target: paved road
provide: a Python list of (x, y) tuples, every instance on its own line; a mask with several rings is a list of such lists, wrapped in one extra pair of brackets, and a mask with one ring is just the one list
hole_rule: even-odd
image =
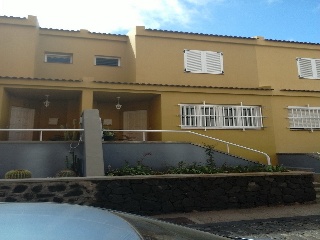
[(221, 236), (225, 236), (234, 239), (239, 239), (243, 238), (248, 239), (266, 240), (272, 239), (283, 240), (281, 239), (290, 240), (311, 240), (320, 239), (320, 215), (312, 215), (310, 216), (300, 216), (292, 217), (274, 218), (264, 219), (248, 220), (225, 222), (221, 222), (201, 224), (196, 224), (188, 219), (182, 217), (176, 218), (162, 219), (167, 221), (203, 231), (213, 233)]
[(312, 216), (277, 218), (255, 220), (251, 220), (230, 222), (219, 223), (199, 224), (189, 225), (189, 227), (208, 232), (223, 236), (234, 237), (250, 238), (255, 239), (283, 239), (290, 240), (301, 239), (311, 240), (316, 239), (320, 239), (320, 215), (312, 215)]
[(283, 240), (311, 240), (320, 239), (320, 203), (311, 203), (309, 204), (296, 204), (285, 206), (278, 206), (262, 207), (247, 209), (234, 209), (218, 211), (181, 213), (165, 214), (152, 217), (170, 222), (212, 233), (223, 236), (249, 238), (263, 240), (272, 239)]

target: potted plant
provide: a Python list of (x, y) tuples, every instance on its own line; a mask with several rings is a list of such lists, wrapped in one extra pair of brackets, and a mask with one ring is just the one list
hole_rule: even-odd
[(105, 130), (103, 131), (103, 135), (102, 137), (104, 141), (113, 141), (115, 138), (115, 133), (111, 131)]
[(80, 159), (73, 153), (75, 152), (70, 152), (68, 157), (67, 155), (65, 160), (66, 166), (66, 168), (58, 171), (56, 174), (56, 177), (77, 177), (81, 175), (81, 169), (82, 167)]

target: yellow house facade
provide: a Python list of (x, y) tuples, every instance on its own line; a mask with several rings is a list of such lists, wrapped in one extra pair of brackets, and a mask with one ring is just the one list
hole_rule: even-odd
[[(0, 129), (13, 128), (57, 128), (61, 126), (69, 128), (78, 128), (80, 115), (84, 109), (99, 109), (103, 127), (108, 129), (189, 130), (265, 152), (271, 157), (273, 165), (277, 163), (277, 153), (303, 153), (320, 152), (320, 44), (269, 40), (259, 36), (250, 38), (188, 33), (147, 29), (142, 26), (138, 26), (126, 35), (95, 33), (87, 30), (71, 31), (41, 28), (35, 16), (26, 18), (0, 17)], [(167, 133), (149, 133), (146, 139), (152, 141), (184, 141), (211, 144), (210, 141), (188, 135)], [(30, 135), (15, 135), (5, 132), (0, 132), (1, 140), (35, 140), (39, 137), (37, 132)], [(56, 138), (53, 132), (47, 132), (43, 136), (44, 140), (51, 140)], [(217, 149), (225, 150), (223, 144), (216, 144)], [(120, 110), (115, 107), (118, 102), (122, 105)], [(42, 104), (47, 98), (50, 106)], [(263, 162), (263, 157), (256, 156), (257, 160)]]

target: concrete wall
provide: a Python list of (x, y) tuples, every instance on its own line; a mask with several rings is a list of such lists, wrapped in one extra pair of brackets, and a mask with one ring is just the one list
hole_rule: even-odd
[[(177, 166), (178, 162), (183, 161), (189, 164), (194, 162), (205, 163), (207, 158), (203, 148), (186, 143), (177, 143), (127, 142), (109, 142), (103, 144), (104, 167), (106, 171), (109, 165), (114, 169), (123, 166), (127, 160), (130, 165), (136, 165), (137, 161), (144, 158), (143, 163), (149, 166), (159, 170), (169, 166)], [(65, 162), (66, 156), (69, 156), (70, 144), (75, 147), (78, 142), (0, 142), (0, 178), (4, 178), (4, 174), (8, 171), (14, 169), (27, 169), (31, 171), (34, 178), (54, 177), (58, 171), (66, 168)], [(229, 165), (242, 165), (255, 164), (241, 159), (230, 156), (217, 152), (214, 157), (218, 167), (225, 163)], [(83, 142), (75, 149), (75, 153), (82, 161), (84, 158), (83, 148), (84, 150)]]
[[(182, 161), (187, 164), (198, 163), (205, 164), (208, 157), (205, 152), (204, 148), (187, 143), (163, 142), (141, 142), (137, 143), (133, 142), (109, 142), (103, 144), (103, 152), (105, 164), (105, 170), (107, 170), (109, 165), (113, 169), (118, 168), (124, 165), (126, 161), (132, 166), (136, 165), (138, 161), (142, 161), (142, 163), (155, 169), (161, 170), (171, 166), (177, 167), (178, 163)], [(255, 165), (255, 163), (239, 158), (224, 154), (220, 152), (214, 152), (214, 159), (217, 166), (221, 166), (225, 163), (230, 166), (243, 165)]]
[(278, 155), (279, 163), (280, 164), (286, 167), (288, 167), (294, 169), (303, 169), (314, 172), (319, 174), (320, 172), (320, 155), (316, 154), (287, 154), (283, 154), (279, 153)]
[[(54, 177), (58, 171), (66, 168), (65, 158), (69, 155), (70, 146), (71, 142), (13, 142), (0, 142), (0, 178), (4, 178), (4, 174), (8, 171), (14, 169), (26, 169), (31, 171), (34, 178), (39, 178)], [(75, 150), (75, 154), (81, 159), (83, 159), (83, 148), (82, 144)], [(73, 145), (74, 146), (78, 143), (74, 142)]]

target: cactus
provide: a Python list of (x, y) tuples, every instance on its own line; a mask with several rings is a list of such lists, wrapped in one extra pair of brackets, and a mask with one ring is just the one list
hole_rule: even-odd
[(31, 172), (28, 170), (22, 169), (18, 169), (16, 170), (12, 170), (8, 171), (5, 175), (5, 179), (18, 179), (31, 178), (32, 176)]
[(56, 177), (76, 177), (77, 175), (73, 170), (67, 169), (63, 169), (65, 170), (60, 170), (56, 175)]

